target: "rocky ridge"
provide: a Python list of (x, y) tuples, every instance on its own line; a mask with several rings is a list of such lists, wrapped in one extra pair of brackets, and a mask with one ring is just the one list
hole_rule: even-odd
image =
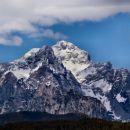
[(106, 110), (99, 100), (92, 97), (86, 96), (83, 94), (80, 83), (76, 79), (71, 72), (65, 68), (61, 61), (55, 55), (52, 48), (48, 46), (44, 46), (43, 48), (38, 49), (34, 49), (29, 52), (19, 59), (13, 62), (6, 64), (0, 64), (0, 114), (15, 112), (26, 111), (34, 111), (47, 112), (52, 114), (56, 114), (79, 113), (83, 113), (91, 117), (104, 118), (108, 118), (108, 114), (107, 114)]

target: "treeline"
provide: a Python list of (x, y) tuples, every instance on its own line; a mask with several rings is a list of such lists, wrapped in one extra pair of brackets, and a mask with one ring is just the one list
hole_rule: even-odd
[(83, 119), (75, 121), (62, 120), (58, 121), (50, 121), (34, 122), (27, 122), (19, 123), (5, 124), (7, 125), (0, 126), (0, 130), (130, 130), (130, 123), (126, 123), (116, 122), (106, 121), (98, 119), (90, 119), (84, 118), (86, 119)]

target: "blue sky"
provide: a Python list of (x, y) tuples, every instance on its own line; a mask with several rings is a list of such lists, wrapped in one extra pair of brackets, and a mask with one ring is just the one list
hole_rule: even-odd
[[(25, 22), (17, 20), (18, 22), (13, 23), (13, 22), (8, 21), (9, 24), (3, 25), (0, 20), (0, 27), (3, 29), (0, 29), (0, 62), (7, 62), (11, 61), (20, 57), (25, 53), (32, 48), (37, 47), (41, 47), (46, 44), (51, 45), (55, 44), (59, 40), (65, 39), (66, 40), (76, 44), (79, 47), (89, 52), (93, 61), (96, 62), (105, 62), (109, 61), (112, 62), (113, 66), (117, 68), (126, 68), (130, 69), (130, 15), (129, 11), (124, 11), (120, 11), (117, 13), (106, 10), (106, 5), (117, 4), (112, 2), (105, 4), (102, 0), (99, 0), (101, 5), (99, 6), (106, 4), (104, 9), (105, 14), (99, 15), (102, 13), (95, 13), (100, 9), (98, 8), (96, 12), (92, 12), (91, 11), (92, 15), (88, 15), (82, 16), (82, 14), (76, 14), (80, 17), (78, 17), (72, 13), (72, 20), (69, 16), (68, 13), (64, 14), (68, 19), (69, 22), (66, 22), (66, 19), (62, 18), (57, 22), (55, 19), (43, 20), (43, 23), (39, 22), (34, 23), (33, 21), (34, 26), (39, 30), (34, 32), (34, 28)], [(123, 5), (123, 9), (127, 9), (128, 2), (125, 8)], [(54, 17), (59, 17), (60, 14), (58, 14)], [(78, 5), (82, 5), (82, 3), (78, 3)], [(18, 14), (12, 14), (15, 16)], [(9, 18), (8, 12), (7, 15)], [(64, 3), (67, 4), (69, 3)], [(94, 3), (89, 3), (92, 4)], [(117, 7), (116, 10), (117, 12)], [(0, 16), (1, 18), (1, 13)]]

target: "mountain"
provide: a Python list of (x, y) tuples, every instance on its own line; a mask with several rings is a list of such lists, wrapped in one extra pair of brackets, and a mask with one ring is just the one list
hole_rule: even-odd
[(59, 41), (57, 44), (52, 47), (56, 56), (57, 56), (59, 60), (61, 60), (63, 64), (67, 69), (71, 71), (76, 78), (80, 82), (81, 79), (82, 81), (81, 77), (78, 77), (78, 72), (80, 72), (89, 66), (91, 63), (90, 55), (85, 51), (80, 49), (76, 46), (73, 44), (69, 42), (63, 41)]
[[(95, 98), (88, 96), (84, 95), (81, 84), (77, 81), (75, 77), (71, 72), (71, 71), (66, 69), (60, 59), (56, 57), (52, 48), (48, 46), (44, 46), (43, 48), (37, 48), (33, 49), (27, 53), (19, 59), (7, 64), (0, 64), (0, 113), (3, 114), (15, 112), (29, 111), (36, 112), (34, 111), (42, 112), (46, 112), (51, 114), (55, 114), (82, 113), (87, 115), (90, 117), (94, 117), (108, 119), (110, 118), (105, 108), (99, 100)], [(84, 60), (84, 65), (86, 62)]]
[(115, 69), (113, 68), (111, 63), (110, 62), (104, 63), (93, 63), (88, 53), (80, 49), (73, 44), (65, 41), (61, 41), (52, 47), (57, 58), (61, 60), (64, 66), (73, 73), (75, 77), (80, 84), (85, 96), (89, 96), (98, 99), (103, 105), (106, 109), (109, 114), (110, 115), (111, 115), (113, 119), (126, 121), (130, 120), (130, 72), (126, 69)]
[(94, 63), (91, 58), (88, 52), (82, 50), (73, 44), (69, 42), (64, 41), (60, 41), (51, 47), (47, 46), (40, 48), (35, 48), (26, 53), (23, 57), (12, 62), (7, 64), (0, 64), (0, 113), (2, 114), (14, 112), (29, 111), (36, 112), (34, 111), (42, 112), (46, 112), (52, 114), (83, 113), (90, 117), (124, 121), (130, 121), (130, 72), (126, 69), (113, 69), (111, 62), (103, 63)]

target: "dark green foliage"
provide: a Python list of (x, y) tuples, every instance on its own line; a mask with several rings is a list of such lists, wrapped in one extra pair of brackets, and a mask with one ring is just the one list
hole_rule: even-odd
[(85, 118), (85, 119), (78, 120), (72, 121), (73, 120), (69, 121), (67, 120), (51, 121), (34, 122), (26, 122), (20, 123), (6, 124), (5, 126), (1, 126), (0, 130), (130, 130), (130, 123), (126, 123), (116, 122), (106, 121), (98, 119), (89, 119)]
[(8, 124), (11, 123), (26, 122), (34, 122), (45, 121), (49, 121), (64, 120), (79, 120), (87, 117), (85, 116), (87, 115), (81, 114), (71, 114), (59, 115), (55, 115), (44, 112), (31, 112), (27, 111), (29, 112), (17, 112), (4, 114), (0, 115), (0, 125)]
[(130, 130), (130, 123), (123, 123), (119, 122), (107, 121), (99, 119), (95, 119), (87, 118), (85, 115), (81, 114), (74, 114), (58, 115), (54, 115), (46, 113), (38, 112), (20, 112), (16, 113), (12, 113), (0, 115), (0, 121), (1, 127), (0, 125), (0, 130)]

